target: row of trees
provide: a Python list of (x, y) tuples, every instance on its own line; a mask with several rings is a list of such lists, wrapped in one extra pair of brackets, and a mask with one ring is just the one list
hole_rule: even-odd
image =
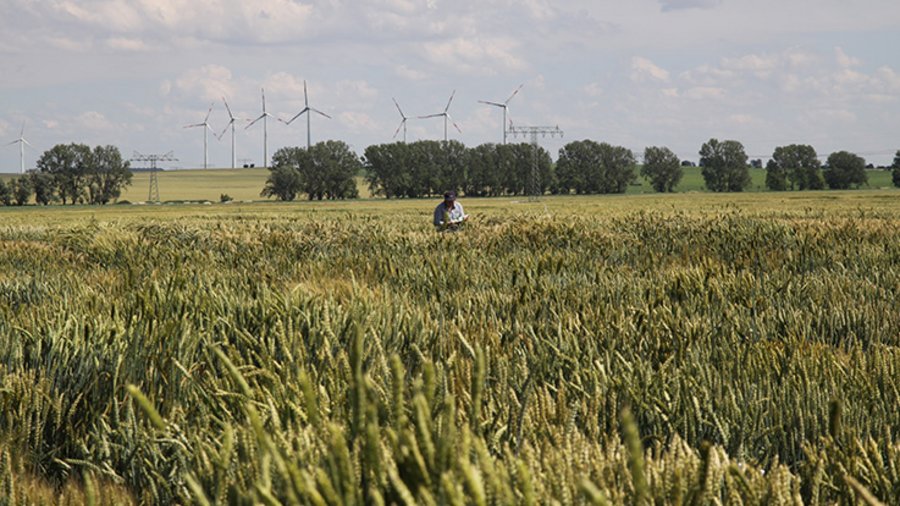
[(293, 200), (300, 194), (306, 194), (310, 200), (357, 198), (358, 192), (354, 177), (363, 170), (362, 162), (346, 143), (339, 141), (319, 142), (308, 150), (296, 147), (287, 147), (279, 149), (273, 156), (269, 177), (260, 196), (267, 197), (272, 196), (285, 201)]
[[(767, 162), (765, 184), (768, 189), (777, 191), (794, 190), (818, 190), (827, 187), (831, 189), (846, 189), (867, 184), (866, 162), (861, 156), (845, 151), (832, 153), (823, 167), (813, 146), (793, 144), (776, 148), (771, 159)], [(711, 138), (700, 150), (702, 173), (707, 188), (713, 191), (742, 191), (750, 185), (750, 177), (747, 161), (747, 156), (741, 143), (732, 140), (720, 141)], [(894, 164), (895, 180), (899, 177), (900, 151)]]
[(120, 196), (123, 189), (131, 183), (132, 175), (128, 161), (123, 160), (118, 148), (111, 146), (97, 146), (92, 149), (88, 145), (71, 143), (73, 144), (60, 144), (43, 153), (37, 162), (36, 167), (27, 174), (11, 180), (7, 183), (0, 182), (0, 201), (5, 205), (15, 204), (24, 205), (33, 197), (38, 204), (46, 205), (55, 202), (66, 204), (86, 203), (93, 204), (106, 204)]
[[(435, 196), (448, 189), (462, 190), (468, 196), (524, 195), (535, 189), (541, 193), (568, 194), (624, 193), (637, 179), (637, 162), (633, 153), (624, 147), (587, 140), (569, 142), (561, 149), (555, 165), (546, 150), (526, 144), (483, 144), (470, 149), (457, 141), (423, 141), (374, 145), (367, 147), (361, 161), (343, 142), (331, 141), (317, 144), (308, 152), (300, 148), (284, 148), (275, 154), (270, 176), (262, 195), (291, 201), (304, 192), (311, 199), (356, 197), (353, 175), (364, 169), (371, 193), (392, 198)], [(846, 189), (866, 184), (865, 159), (845, 151), (832, 153), (823, 167), (814, 148), (807, 145), (789, 145), (776, 148), (766, 167), (766, 187), (772, 190)], [(741, 192), (751, 185), (750, 166), (743, 145), (737, 141), (712, 138), (699, 150), (701, 171), (706, 187), (714, 192)], [(640, 172), (657, 192), (672, 192), (682, 179), (684, 163), (667, 147), (650, 146), (644, 150)], [(894, 176), (895, 184), (900, 185), (900, 155), (899, 151)]]
[(468, 196), (491, 196), (525, 194), (531, 185), (533, 164), (536, 156), (538, 165), (537, 186), (541, 191), (549, 191), (553, 185), (551, 157), (545, 150), (539, 148), (536, 152), (530, 144), (509, 144), (505, 145), (485, 144), (469, 149), (457, 141), (418, 141), (411, 143), (395, 143), (368, 146), (364, 155), (367, 182), (372, 193), (392, 198), (438, 195), (449, 189), (460, 189)]
[[(456, 141), (425, 141), (372, 145), (367, 148), (362, 160), (342, 141), (323, 141), (307, 150), (295, 147), (281, 148), (273, 157), (270, 175), (261, 195), (292, 201), (304, 193), (310, 200), (355, 198), (359, 195), (354, 177), (364, 172), (372, 193), (390, 198), (434, 196), (448, 189), (462, 190), (468, 196), (525, 195), (534, 188), (541, 193), (565, 194), (622, 193), (637, 179), (637, 163), (632, 152), (624, 147), (584, 140), (571, 142), (560, 149), (557, 163), (553, 164), (548, 151), (525, 143), (504, 145), (483, 144), (471, 149)], [(56, 145), (40, 157), (36, 168), (24, 176), (0, 184), (0, 203), (25, 205), (33, 196), (37, 203), (46, 205), (53, 202), (105, 204), (119, 197), (133, 177), (129, 166), (115, 146), (98, 146), (92, 149), (85, 144)], [(776, 148), (766, 167), (766, 188), (773, 190), (847, 189), (867, 184), (866, 163), (863, 158), (845, 151), (832, 153), (823, 167), (813, 146), (795, 144)], [(746, 190), (751, 182), (747, 154), (739, 141), (710, 139), (699, 149), (701, 172), (707, 188), (716, 192), (734, 192)], [(683, 164), (669, 148), (652, 146), (645, 149), (640, 172), (657, 192), (673, 192), (683, 176)], [(893, 162), (893, 183), (900, 187), (900, 154), (899, 150)]]

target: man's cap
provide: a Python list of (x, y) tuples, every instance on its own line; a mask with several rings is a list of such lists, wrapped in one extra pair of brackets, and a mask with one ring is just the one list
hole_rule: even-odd
[(448, 200), (455, 200), (456, 196), (456, 192), (451, 190), (444, 193), (444, 198)]

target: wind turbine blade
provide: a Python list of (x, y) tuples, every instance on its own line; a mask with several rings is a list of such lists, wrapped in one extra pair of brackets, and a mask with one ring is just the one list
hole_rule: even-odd
[(264, 118), (267, 115), (263, 114), (252, 121), (245, 127), (245, 129), (249, 129), (252, 125), (256, 123), (260, 120)]
[(225, 97), (223, 97), (223, 101), (224, 103), (230, 118), (231, 118), (232, 122), (235, 118), (229, 106)]
[(461, 133), (462, 133), (461, 129), (459, 127), (453, 119), (451, 115), (447, 114), (447, 118), (451, 120), (450, 121), (460, 134)]
[(262, 103), (263, 113), (265, 116), (266, 112), (266, 104), (265, 97), (264, 88), (261, 88), (262, 99)]
[(455, 88), (452, 93), (444, 110), (445, 114), (449, 109), (450, 105), (455, 95)]
[(302, 110), (290, 119), (288, 121), (284, 121), (279, 118), (279, 121), (281, 121), (287, 125), (289, 125), (303, 114), (307, 112), (308, 108), (305, 108)]
[(418, 119), (424, 119), (437, 117), (441, 117), (445, 115), (447, 113), (436, 113), (438, 114), (434, 114), (423, 116), (417, 116)]
[(25, 122), (23, 121), (20, 133), (20, 138), (24, 138), (24, 132)]
[(513, 97), (516, 96), (516, 95), (524, 85), (526, 83), (522, 83), (516, 89), (504, 103), (504, 104), (508, 104)]
[(306, 107), (308, 107), (308, 101), (307, 84), (305, 79), (304, 82), (304, 102)]
[(310, 110), (319, 114), (327, 118), (332, 119), (332, 117), (325, 113), (317, 109), (313, 108), (308, 108), (308, 110)]
[(15, 144), (21, 141), (18, 140), (17, 138), (17, 140), (10, 142), (4, 145), (6, 145), (6, 146)]
[(21, 139), (23, 143), (29, 146), (32, 146), (30, 142), (28, 142), (24, 137)]
[(478, 102), (485, 104), (494, 106), (501, 107), (501, 108), (506, 107), (506, 105), (500, 103), (488, 101), (479, 100)]
[(403, 119), (398, 126), (394, 133), (392, 138), (396, 138), (400, 131), (406, 121), (406, 119)]
[(233, 124), (235, 120), (233, 119), (229, 121), (225, 128), (223, 129), (222, 133), (218, 134), (217, 137), (220, 141), (221, 140), (223, 136), (224, 136), (228, 129)]
[(214, 106), (214, 101), (210, 106), (204, 120), (204, 124), (207, 123), (209, 117)]
[(207, 125), (206, 123), (202, 123), (198, 124), (190, 124), (183, 127), (184, 128), (188, 128), (199, 127)]
[(392, 97), (393, 102), (394, 102), (396, 107), (402, 118), (406, 119), (406, 117), (396, 100)]

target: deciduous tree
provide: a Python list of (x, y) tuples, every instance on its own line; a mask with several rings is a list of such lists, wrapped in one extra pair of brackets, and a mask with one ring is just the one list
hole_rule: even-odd
[(27, 204), (32, 194), (32, 190), (29, 178), (25, 176), (21, 176), (9, 181), (13, 200), (17, 206), (22, 206)]
[(86, 179), (92, 155), (91, 150), (87, 145), (71, 143), (67, 145), (59, 144), (44, 152), (37, 162), (36, 166), (39, 171), (52, 175), (56, 189), (63, 204), (68, 203), (75, 204), (83, 197), (86, 184)]
[(109, 145), (95, 147), (91, 155), (86, 172), (86, 179), (89, 201), (93, 204), (106, 204), (111, 201), (118, 198), (125, 187), (131, 184), (132, 176), (129, 162), (123, 160), (118, 148), (114, 146)]
[(309, 154), (303, 149), (296, 147), (287, 147), (279, 149), (273, 156), (271, 165), (269, 169), (270, 173), (260, 196), (267, 197), (273, 196), (282, 201), (293, 201), (303, 190), (303, 180), (300, 170), (300, 166), (308, 163)]
[(733, 140), (728, 140), (721, 142), (713, 138), (706, 143), (702, 145), (700, 152), (700, 164), (702, 168), (702, 174), (707, 188), (716, 192), (737, 192), (742, 191), (750, 185), (751, 180), (747, 163), (748, 158), (741, 143)]
[(35, 195), (35, 200), (38, 204), (47, 205), (57, 200), (56, 192), (56, 188), (52, 174), (32, 170), (29, 174), (30, 183)]
[[(802, 190), (815, 190), (824, 188), (824, 183), (820, 171), (820, 164), (816, 151), (811, 145), (791, 145), (777, 147), (774, 152), (772, 158), (767, 166), (767, 174), (766, 183), (768, 188), (775, 190), (779, 189)], [(783, 181), (778, 180), (781, 177)]]
[(867, 183), (867, 175), (865, 171), (866, 162), (863, 158), (855, 154), (845, 151), (839, 151), (829, 155), (826, 168), (822, 171), (825, 181), (830, 189), (847, 189), (852, 186), (857, 188), (861, 185)]
[(892, 179), (893, 183), (896, 187), (900, 187), (900, 150), (898, 150), (894, 158), (892, 166)]
[(658, 192), (672, 192), (682, 178), (683, 172), (682, 166), (678, 157), (668, 147), (658, 147), (652, 146), (645, 148), (644, 154), (644, 161), (641, 171), (641, 175), (649, 179), (652, 187)]
[(3, 205), (7, 206), (11, 205), (12, 201), (12, 192), (9, 186), (6, 182), (0, 179), (0, 201)]
[(355, 198), (359, 195), (354, 177), (362, 171), (363, 165), (359, 158), (345, 142), (330, 140), (318, 143), (310, 148), (309, 165), (301, 165), (301, 173), (303, 177), (304, 190), (308, 195), (310, 199), (338, 199)]
[(788, 179), (785, 169), (773, 159), (770, 159), (767, 163), (765, 185), (769, 190), (778, 191), (784, 191), (788, 189)]
[(577, 193), (625, 193), (628, 185), (635, 180), (635, 160), (631, 151), (626, 148), (588, 140), (572, 142), (560, 149), (556, 170), (556, 179), (560, 190), (564, 193), (573, 190)]

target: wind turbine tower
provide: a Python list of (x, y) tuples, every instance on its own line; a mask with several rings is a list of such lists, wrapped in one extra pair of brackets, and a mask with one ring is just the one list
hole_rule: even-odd
[(401, 128), (402, 128), (404, 134), (403, 138), (403, 142), (406, 143), (407, 141), (407, 127), (406, 123), (409, 118), (405, 116), (405, 115), (397, 102), (393, 97), (392, 99), (402, 119), (395, 132), (392, 138), (396, 138)]
[(232, 169), (236, 168), (235, 136), (235, 123), (239, 118), (235, 117), (232, 112), (229, 106), (224, 96), (223, 100), (230, 119), (222, 133), (218, 135), (220, 141), (230, 126), (231, 130), (231, 143), (232, 165)]
[(327, 118), (332, 119), (329, 115), (319, 110), (309, 106), (307, 87), (306, 81), (304, 79), (304, 101), (305, 107), (298, 113), (289, 120), (285, 121), (279, 118), (279, 121), (281, 121), (287, 125), (289, 125), (301, 115), (306, 114), (307, 116), (307, 150), (309, 150), (311, 146), (311, 122), (310, 120), (311, 112), (315, 112)]
[(503, 110), (503, 121), (502, 125), (503, 129), (503, 144), (507, 144), (507, 120), (508, 104), (524, 85), (523, 82), (503, 103), (489, 101), (479, 100), (479, 102), (485, 104), (502, 108)]
[(20, 173), (23, 174), (25, 173), (24, 150), (24, 145), (32, 146), (24, 137), (24, 129), (25, 123), (23, 122), (19, 138), (7, 144), (8, 145), (12, 145), (18, 143), (20, 148)]
[(188, 125), (183, 128), (204, 127), (204, 169), (208, 169), (208, 132), (213, 130), (209, 124), (208, 120), (215, 103), (211, 104), (205, 117), (202, 123)]
[(265, 98), (264, 89), (262, 89), (262, 114), (251, 122), (245, 129), (248, 129), (256, 123), (261, 120), (263, 121), (263, 134), (264, 148), (263, 167), (267, 168), (268, 157), (267, 150), (267, 118), (271, 116), (266, 110), (266, 103)]
[(448, 119), (459, 132), (462, 133), (460, 128), (453, 120), (448, 111), (453, 99), (455, 94), (455, 90), (453, 90), (446, 106), (443, 111), (444, 112), (423, 116), (419, 116), (418, 119), (423, 119), (437, 117), (444, 117), (444, 139), (445, 143), (448, 139), (447, 134), (447, 127)]

